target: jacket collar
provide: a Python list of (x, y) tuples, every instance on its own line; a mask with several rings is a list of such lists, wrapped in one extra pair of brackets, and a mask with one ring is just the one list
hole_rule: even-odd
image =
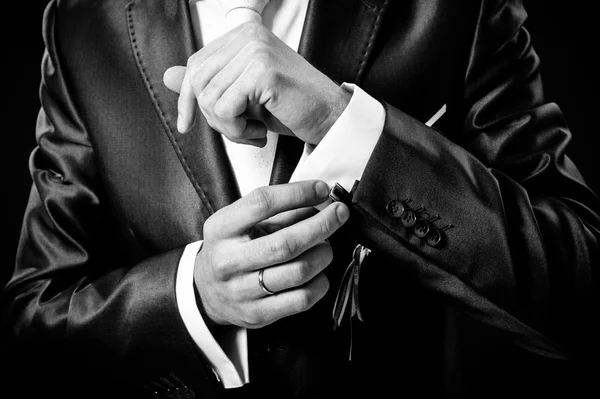
[[(194, 38), (188, 0), (133, 0), (127, 5), (126, 10), (131, 47), (141, 76), (170, 141), (194, 187), (208, 211), (212, 213), (240, 197), (221, 137), (200, 117), (191, 131), (186, 134), (179, 134), (176, 128), (177, 114), (177, 95), (166, 88), (162, 82), (164, 71), (174, 65), (185, 65), (188, 59), (198, 48)], [(390, 0), (310, 0), (298, 52), (336, 82), (360, 83), (368, 65), (369, 56), (384, 12)], [(271, 180), (272, 184), (286, 182), (291, 175), (301, 154), (303, 146), (301, 141), (292, 137), (281, 136), (278, 141)]]

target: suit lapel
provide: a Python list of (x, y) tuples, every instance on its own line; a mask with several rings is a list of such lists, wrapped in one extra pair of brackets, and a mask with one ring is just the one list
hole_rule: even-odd
[(126, 8), (131, 45), (139, 70), (155, 108), (172, 145), (189, 178), (207, 210), (212, 213), (239, 198), (237, 186), (219, 133), (215, 132), (206, 122), (204, 118), (200, 117), (190, 132), (182, 135), (176, 130), (178, 95), (172, 92), (164, 86), (162, 78), (165, 71), (170, 67), (176, 65), (185, 65), (189, 57), (197, 50), (187, 0), (166, 1), (162, 0), (133, 0)]
[(313, 65), (338, 83), (346, 82), (359, 84), (368, 66), (368, 60), (380, 26), (382, 18), (390, 0), (310, 0), (306, 20), (298, 52)]
[[(165, 130), (188, 176), (206, 208), (212, 213), (240, 197), (220, 134), (211, 129), (202, 116), (188, 134), (179, 134), (176, 128), (177, 112), (177, 95), (166, 88), (162, 82), (164, 71), (173, 65), (185, 65), (188, 58), (197, 50), (187, 0), (164, 1), (160, 0), (133, 0), (126, 9), (131, 46), (141, 75)], [(368, 60), (384, 12), (390, 0), (310, 0), (298, 52), (317, 68), (337, 82), (359, 83), (368, 66)], [(271, 184), (283, 183), (288, 181), (302, 153), (303, 143), (296, 138), (281, 136), (278, 141), (271, 178)]]

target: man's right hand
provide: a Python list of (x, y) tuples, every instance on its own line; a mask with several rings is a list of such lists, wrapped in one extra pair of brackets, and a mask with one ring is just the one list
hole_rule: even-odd
[[(312, 207), (327, 200), (329, 190), (325, 182), (314, 180), (258, 188), (249, 194), (212, 215), (204, 224), (204, 243), (196, 258), (194, 277), (202, 303), (205, 321), (223, 325), (234, 325), (247, 328), (260, 328), (281, 318), (307, 310), (325, 295), (329, 287), (329, 283), (322, 270), (333, 260), (332, 246), (325, 240), (345, 223), (349, 216), (348, 207), (340, 202), (334, 202), (317, 214)], [(258, 273), (263, 268), (263, 284), (276, 294), (270, 296), (259, 286)]]

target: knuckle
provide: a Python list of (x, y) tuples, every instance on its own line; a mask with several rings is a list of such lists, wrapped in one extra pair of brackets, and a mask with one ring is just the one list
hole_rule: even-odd
[(270, 241), (267, 250), (268, 254), (268, 258), (275, 260), (282, 260), (286, 258), (285, 250), (282, 248), (281, 241)]
[(190, 56), (187, 60), (186, 67), (189, 68), (193, 67), (197, 62), (200, 58), (201, 51), (198, 51)]
[(266, 75), (267, 77), (269, 68), (266, 62), (262, 59), (255, 58), (250, 60), (247, 68), (250, 74), (255, 80), (264, 79)]
[(244, 299), (244, 296), (247, 291), (246, 288), (239, 279), (232, 279), (228, 284), (228, 296), (227, 301), (233, 301), (238, 303)]
[(190, 83), (191, 89), (199, 105), (203, 105), (206, 104), (208, 98), (210, 98), (206, 89), (201, 87), (199, 83), (199, 78), (197, 73), (193, 78), (190, 78)]
[(268, 99), (275, 104), (278, 100), (278, 94), (282, 85), (282, 74), (275, 69), (264, 64), (263, 70), (261, 74), (256, 76), (257, 85), (261, 87), (261, 92), (263, 97)]
[(291, 268), (290, 272), (291, 274), (290, 279), (294, 285), (299, 285), (309, 280), (311, 275), (311, 267), (308, 261), (299, 261)]
[(312, 192), (309, 193), (308, 187), (312, 187), (304, 184), (295, 184), (297, 185), (292, 185), (289, 187), (293, 187), (291, 194), (296, 198), (300, 201), (299, 202), (303, 204), (307, 202), (308, 199), (312, 196), (313, 196)]
[(333, 233), (334, 229), (334, 224), (335, 224), (331, 219), (331, 217), (327, 217), (323, 219), (319, 225), (319, 231), (321, 236), (326, 237), (330, 236)]
[(250, 37), (259, 38), (265, 38), (266, 34), (266, 30), (264, 24), (261, 23), (257, 21), (252, 21), (245, 23), (244, 30), (246, 34)]
[(215, 278), (219, 281), (226, 281), (227, 277), (227, 273), (225, 271), (225, 266), (218, 261), (216, 261), (212, 263), (212, 273)]
[(211, 239), (214, 235), (218, 234), (218, 233), (221, 228), (221, 216), (225, 211), (226, 208), (223, 209), (216, 212), (212, 215), (204, 222), (203, 227), (203, 236), (204, 240)]
[(280, 239), (274, 242), (274, 245), (270, 248), (272, 248), (272, 253), (276, 259), (283, 260), (287, 259), (293, 256), (296, 252), (298, 246), (296, 240), (292, 239), (286, 234), (282, 234)]
[(267, 53), (267, 48), (264, 42), (263, 42), (259, 40), (251, 40), (246, 44), (245, 49), (252, 58), (257, 58), (257, 56), (261, 56)]
[(272, 207), (272, 200), (269, 194), (267, 194), (266, 189), (263, 187), (254, 190), (247, 196), (248, 204), (249, 208), (255, 212), (261, 214), (266, 214)]
[(229, 116), (229, 107), (227, 103), (223, 101), (220, 101), (215, 104), (213, 108), (213, 112), (216, 117), (220, 119), (227, 119)]
[(274, 105), (279, 103), (278, 102), (278, 98), (277, 94), (278, 92), (276, 89), (276, 85), (272, 83), (274, 82), (269, 82), (264, 84), (262, 92), (263, 97), (269, 99), (270, 103)]
[(264, 314), (256, 307), (251, 310), (247, 312), (242, 316), (242, 320), (245, 326), (252, 329), (258, 328), (266, 324), (265, 321)]
[(196, 89), (193, 85), (198, 104), (202, 110), (208, 110), (210, 107), (210, 98), (209, 94), (207, 90), (204, 90), (196, 91)]
[(216, 255), (211, 264), (212, 264), (213, 274), (217, 279), (221, 281), (225, 281), (229, 280), (233, 267), (230, 256), (223, 256), (219, 251)]

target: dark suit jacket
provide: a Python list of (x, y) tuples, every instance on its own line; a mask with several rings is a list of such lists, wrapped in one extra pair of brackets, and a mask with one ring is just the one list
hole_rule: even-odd
[[(523, 24), (526, 14), (519, 1), (311, 0), (299, 52), (336, 82), (355, 82), (386, 105), (385, 128), (364, 173), (352, 193), (352, 221), (331, 239), (336, 259), (327, 271), (333, 289), (312, 310), (249, 333), (251, 384), (241, 390), (223, 392), (204, 358), (192, 342), (178, 313), (174, 287), (178, 261), (185, 245), (202, 237), (203, 222), (214, 212), (239, 197), (220, 137), (201, 119), (190, 134), (180, 135), (175, 128), (177, 96), (164, 87), (161, 76), (171, 65), (182, 65), (196, 51), (187, 3), (183, 0), (51, 1), (44, 17), (45, 52), (36, 148), (30, 162), (34, 184), (26, 214), (14, 275), (6, 289), (5, 325), (18, 376), (32, 392), (39, 387), (46, 396), (105, 397), (160, 395), (194, 391), (196, 397), (339, 397), (345, 392), (413, 396), (496, 396), (566, 385), (565, 375), (597, 352), (591, 339), (597, 303), (593, 277), (599, 264), (600, 204), (564, 153), (570, 134), (557, 105), (544, 102), (537, 58)], [(374, 250), (362, 270), (359, 297), (366, 321), (353, 324), (353, 362), (348, 362), (349, 322), (333, 333), (331, 311), (335, 291), (356, 242)], [(445, 228), (442, 244), (433, 246), (391, 214), (388, 201), (408, 199), (420, 218), (439, 216), (429, 227)], [(302, 142), (282, 137), (277, 150), (272, 183), (286, 182), (301, 152)], [(431, 129), (422, 123), (445, 103), (447, 114)]]

